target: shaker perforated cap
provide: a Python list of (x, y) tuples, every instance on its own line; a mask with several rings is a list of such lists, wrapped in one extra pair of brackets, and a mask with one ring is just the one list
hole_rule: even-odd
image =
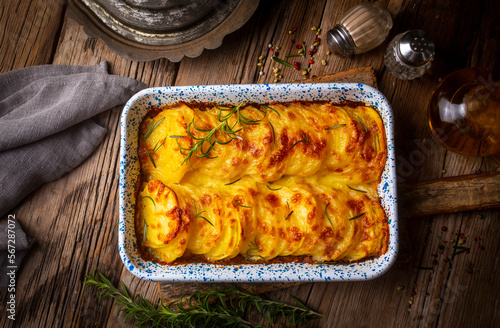
[(404, 34), (401, 38), (397, 47), (397, 54), (400, 60), (409, 65), (414, 66), (420, 66), (433, 59), (435, 51), (435, 46), (433, 40), (424, 31), (420, 30), (410, 30)]

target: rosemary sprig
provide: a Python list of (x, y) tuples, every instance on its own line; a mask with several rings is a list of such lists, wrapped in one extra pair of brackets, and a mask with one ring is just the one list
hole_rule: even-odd
[(362, 120), (358, 115), (357, 117), (358, 119), (365, 131), (366, 133), (367, 131), (367, 129)]
[(281, 116), (279, 112), (275, 109), (274, 109), (271, 107), (264, 105), (261, 106), (263, 107), (267, 110), (271, 110), (276, 113), (279, 117), (280, 119), (281, 117)]
[(233, 198), (233, 203), (234, 203), (238, 206), (246, 208), (253, 208), (250, 206), (246, 206), (239, 203), (235, 200)]
[(224, 185), (231, 185), (241, 180), (243, 178), (240, 178), (238, 179)]
[(288, 318), (291, 323), (301, 325), (315, 318), (321, 317), (322, 315), (310, 309), (296, 298), (292, 297), (296, 305), (289, 304), (264, 298), (258, 294), (232, 286), (223, 290), (215, 287), (208, 289), (203, 289), (189, 296), (185, 295), (178, 301), (163, 305), (160, 300), (156, 307), (139, 295), (130, 295), (124, 283), (120, 281), (121, 290), (114, 286), (107, 277), (95, 270), (92, 274), (85, 275), (84, 292), (89, 287), (96, 287), (98, 291), (98, 298), (99, 302), (106, 298), (111, 297), (119, 307), (118, 314), (125, 313), (125, 321), (134, 318), (136, 326), (163, 327), (171, 328), (178, 327), (188, 327), (192, 328), (203, 327), (235, 327), (249, 328), (256, 327), (252, 323), (244, 318), (245, 314), (256, 311), (273, 323), (280, 317)]
[(257, 233), (254, 238), (254, 241), (250, 241), (249, 246), (250, 248), (246, 251), (245, 256), (245, 260), (247, 260), (253, 257), (258, 257), (263, 260), (265, 259), (260, 255), (256, 254), (250, 254), (248, 253), (255, 250), (259, 251), (263, 251), (258, 247), (257, 242), (257, 236), (260, 234), (258, 233)]
[[(259, 124), (260, 120), (250, 119), (244, 116), (241, 112), (241, 108), (244, 103), (242, 101), (238, 106), (227, 108), (220, 108), (215, 104), (213, 106), (219, 110), (217, 117), (219, 123), (214, 129), (204, 129), (196, 126), (194, 117), (187, 127), (187, 132), (190, 137), (196, 141), (190, 148), (182, 147), (176, 138), (177, 144), (182, 155), (186, 156), (181, 165), (188, 163), (194, 171), (195, 170), (192, 164), (192, 157), (193, 153), (196, 157), (203, 158), (212, 159), (217, 157), (211, 157), (210, 154), (216, 144), (224, 145), (229, 143), (235, 139), (244, 140), (240, 137), (236, 133), (249, 126)], [(200, 132), (208, 132), (205, 136), (199, 138), (195, 137), (191, 131), (191, 127)], [(222, 141), (218, 139), (216, 133), (219, 132), (225, 134), (229, 139), (226, 141)], [(233, 125), (228, 120), (233, 117), (235, 117), (235, 121)], [(240, 127), (235, 129), (238, 124)], [(204, 149), (205, 144), (207, 148), (208, 149)]]
[(163, 118), (159, 120), (155, 125), (154, 121), (154, 117), (147, 131), (144, 136), (145, 139), (147, 139), (153, 132), (162, 122), (165, 118), (164, 116)]
[(287, 216), (285, 219), (285, 221), (288, 220), (293, 213), (295, 211), (291, 211)]
[(276, 62), (289, 67), (293, 68), (295, 67), (291, 64), (277, 57), (273, 56), (270, 58), (275, 61), (276, 61)]
[(349, 189), (359, 192), (363, 193), (367, 193), (367, 191), (357, 189), (353, 188), (348, 185), (346, 185)]
[(205, 217), (201, 215), (206, 212), (205, 210), (201, 211), (201, 204), (199, 208), (198, 209), (195, 201), (193, 198), (193, 202), (195, 210), (195, 217), (194, 219), (198, 218), (198, 217), (203, 219), (207, 222), (214, 227), (214, 225)]
[(286, 201), (288, 210), (290, 210), (290, 208), (288, 200)]
[(330, 127), (329, 127), (324, 130), (330, 130), (345, 126), (347, 124), (340, 124)]
[(308, 139), (308, 135), (305, 135), (302, 131), (301, 133), (304, 139), (302, 139), (296, 142), (291, 146), (290, 146), (288, 150), (292, 149), (295, 145), (301, 142), (306, 142), (304, 143), (310, 144), (309, 140)]
[(348, 221), (357, 219), (363, 216), (364, 215), (366, 214), (364, 213), (360, 213), (362, 214), (359, 214), (349, 219), (350, 220)]
[(325, 206), (325, 210), (324, 210), (326, 217), (328, 220), (331, 226), (333, 231), (335, 231), (334, 227), (330, 218), (329, 217), (328, 212), (327, 214), (327, 209), (330, 204), (330, 202)]
[(156, 153), (163, 145), (166, 139), (165, 137), (161, 142), (161, 144), (159, 140), (157, 143), (156, 143), (153, 149), (152, 154)]

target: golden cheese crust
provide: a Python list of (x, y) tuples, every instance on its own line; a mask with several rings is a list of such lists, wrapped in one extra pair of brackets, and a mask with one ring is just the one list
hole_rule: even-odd
[[(144, 258), (166, 264), (199, 261), (234, 263), (283, 260), (285, 256), (318, 262), (329, 261), (355, 261), (384, 254), (387, 249), (389, 234), (386, 214), (380, 204), (377, 189), (387, 154), (384, 126), (378, 112), (362, 103), (300, 102), (240, 105), (238, 115), (228, 115), (234, 107), (200, 103), (181, 103), (172, 106), (152, 109), (142, 123), (139, 132), (139, 159), (141, 166), (141, 176), (136, 200), (136, 233), (140, 252)], [(224, 132), (224, 115), (228, 118), (226, 122), (235, 134)], [(190, 150), (199, 145), (201, 150), (188, 156)], [(208, 141), (200, 145), (200, 140), (208, 137)]]

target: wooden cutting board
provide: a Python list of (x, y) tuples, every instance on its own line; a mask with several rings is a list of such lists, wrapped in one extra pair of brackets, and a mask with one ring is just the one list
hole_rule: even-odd
[[(491, 172), (432, 180), (408, 184), (398, 184), (398, 216), (404, 220), (399, 220), (400, 226), (400, 249), (397, 262), (408, 262), (412, 256), (412, 252), (404, 219), (439, 214), (490, 208), (500, 207), (500, 172)], [(361, 83), (377, 87), (375, 74), (371, 66), (351, 70), (300, 81), (301, 82), (328, 82)], [(179, 299), (182, 295), (191, 294), (203, 288), (208, 288), (214, 284), (184, 283), (177, 283), (158, 283), (160, 294), (165, 304)], [(238, 287), (248, 290), (253, 290), (259, 293), (268, 292), (297, 285), (301, 283), (238, 283)], [(222, 289), (226, 284), (217, 284)]]

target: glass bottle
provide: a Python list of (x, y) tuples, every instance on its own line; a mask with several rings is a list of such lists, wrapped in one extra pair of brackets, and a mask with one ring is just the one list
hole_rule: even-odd
[(493, 155), (496, 160), (500, 162), (500, 82), (493, 81), (491, 72), (484, 68), (467, 68), (455, 72), (445, 77), (433, 93), (428, 108), (428, 123), (434, 138), (447, 148), (457, 153), (468, 156), (486, 156)]
[(378, 46), (386, 39), (393, 24), (390, 13), (379, 3), (364, 2), (353, 7), (344, 13), (340, 19), (339, 23), (327, 33), (327, 42), (335, 53), (340, 56), (345, 57), (354, 54), (360, 54), (373, 49)]
[(392, 41), (388, 44), (384, 58), (384, 62), (389, 71), (397, 78), (404, 80), (412, 80), (423, 75), (430, 67), (435, 53), (435, 48), (434, 43), (430, 37), (422, 30), (411, 30), (395, 36)]

